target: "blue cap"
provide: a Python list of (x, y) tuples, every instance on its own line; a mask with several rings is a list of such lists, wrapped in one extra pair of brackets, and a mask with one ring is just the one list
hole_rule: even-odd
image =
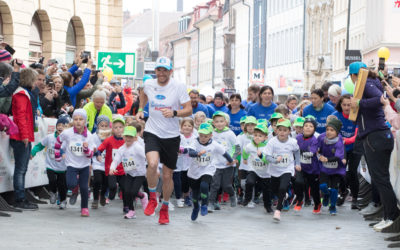
[(352, 74), (358, 74), (361, 68), (367, 68), (367, 65), (365, 63), (358, 61), (359, 62), (354, 62), (349, 65), (349, 72), (350, 76)]
[(171, 70), (172, 68), (172, 64), (171, 60), (167, 57), (159, 57), (158, 59), (157, 57), (155, 69), (162, 67), (168, 70)]
[(144, 84), (147, 80), (152, 79), (153, 79), (151, 75), (147, 74), (146, 73), (143, 77), (143, 82)]

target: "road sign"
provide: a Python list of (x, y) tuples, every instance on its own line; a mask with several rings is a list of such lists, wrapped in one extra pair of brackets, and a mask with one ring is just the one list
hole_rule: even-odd
[(362, 57), (361, 52), (360, 50), (345, 50), (345, 65), (346, 67), (350, 65), (351, 63), (359, 61), (362, 61)]
[(113, 71), (114, 75), (119, 76), (135, 76), (136, 74), (135, 70), (136, 66), (136, 58), (135, 53), (115, 52), (98, 52), (97, 59), (98, 70), (99, 69), (101, 70), (106, 67), (110, 67)]

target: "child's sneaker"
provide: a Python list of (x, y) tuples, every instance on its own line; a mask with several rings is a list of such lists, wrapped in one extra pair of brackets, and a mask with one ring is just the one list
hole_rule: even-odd
[(299, 212), (301, 210), (303, 203), (304, 202), (300, 202), (298, 200), (296, 204), (294, 207), (294, 211)]
[(321, 209), (322, 205), (323, 204), (319, 203), (318, 206), (314, 207), (314, 208), (312, 212), (314, 214), (320, 214), (321, 213)]
[(172, 203), (173, 202), (169, 202), (168, 207), (169, 211), (174, 211), (175, 207)]
[(208, 206), (206, 205), (202, 205), (201, 208), (201, 214), (202, 216), (206, 216), (208, 213)]
[(162, 208), (160, 210), (159, 224), (161, 225), (165, 225), (169, 224), (169, 218), (168, 207), (164, 206), (162, 206)]
[(186, 196), (188, 197), (185, 197), (184, 202), (186, 206), (191, 207), (192, 206), (192, 202), (190, 196)]
[(143, 210), (146, 209), (147, 206), (149, 202), (147, 193), (145, 192), (143, 192), (144, 197), (141, 199), (140, 200)]
[(89, 217), (89, 212), (88, 208), (82, 208), (81, 211), (81, 217)]
[(67, 201), (65, 200), (61, 202), (60, 201), (59, 209), (60, 209), (63, 210), (61, 209), (66, 209), (67, 203)]
[(195, 221), (198, 217), (199, 211), (199, 207), (196, 208), (195, 206), (192, 211), (191, 218), (192, 221)]
[(273, 218), (275, 221), (280, 221), (280, 216), (281, 212), (279, 210), (275, 210)]
[(156, 199), (154, 198), (150, 198), (148, 204), (144, 210), (144, 214), (148, 216), (151, 216), (155, 214), (155, 209), (157, 208), (158, 204)]
[(93, 200), (91, 207), (93, 209), (98, 209), (98, 207), (99, 201), (97, 200)]
[(134, 210), (129, 210), (127, 214), (125, 214), (124, 218), (127, 219), (136, 219), (136, 214)]
[(329, 194), (324, 194), (323, 197), (322, 203), (324, 207), (328, 206), (329, 204), (329, 196), (330, 198)]
[(214, 210), (221, 210), (220, 204), (217, 202), (213, 204), (214, 208)]
[(107, 201), (105, 197), (100, 197), (100, 204), (101, 206), (105, 206)]
[(286, 199), (285, 201), (284, 199), (282, 211), (286, 212), (290, 210), (290, 204), (289, 200)]
[(182, 199), (178, 199), (177, 202), (177, 207), (182, 208), (184, 207), (184, 199), (180, 198)]
[(329, 209), (330, 215), (334, 216), (337, 215), (337, 211), (335, 206), (330, 206)]
[(127, 214), (129, 211), (129, 207), (123, 207), (123, 213)]
[(80, 193), (76, 192), (73, 192), (69, 200), (69, 204), (71, 205), (75, 205), (75, 204), (77, 200), (78, 194)]
[(57, 199), (57, 197), (56, 193), (50, 192), (49, 191), (50, 199), (49, 197), (50, 204), (55, 204)]
[(255, 203), (253, 203), (252, 201), (250, 202), (245, 206), (248, 208), (255, 208)]
[(107, 206), (110, 202), (110, 199), (108, 198), (107, 197), (105, 202)]
[(273, 208), (272, 210), (271, 206), (265, 206), (265, 209), (268, 214), (274, 213), (273, 212)]

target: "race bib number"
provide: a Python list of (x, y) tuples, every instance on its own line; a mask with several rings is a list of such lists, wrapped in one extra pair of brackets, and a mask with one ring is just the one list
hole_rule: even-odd
[(116, 155), (118, 149), (112, 149), (112, 159), (114, 159)]
[(51, 159), (55, 159), (55, 152), (54, 147), (50, 147), (48, 148), (47, 149), (47, 153)]
[(308, 155), (301, 154), (301, 156), (300, 160), (301, 164), (311, 164), (312, 162), (312, 156), (308, 156)]
[(77, 156), (84, 156), (83, 147), (83, 143), (81, 142), (71, 142), (69, 146), (69, 148), (71, 152), (72, 153)]
[(205, 167), (209, 165), (210, 165), (211, 161), (211, 153), (206, 153), (202, 155), (197, 157), (196, 160), (200, 168), (201, 167)]
[(334, 169), (338, 168), (338, 162), (336, 161), (332, 162), (329, 162), (323, 163), (323, 165), (325, 168)]
[(125, 172), (128, 172), (136, 169), (136, 166), (134, 161), (132, 157), (128, 157), (130, 158), (124, 158), (122, 161), (122, 165), (124, 169)]
[(252, 162), (252, 166), (254, 170), (263, 170), (266, 166), (266, 165), (259, 157), (255, 157), (251, 162)]
[[(277, 164), (278, 167), (288, 167), (290, 162), (291, 162), (291, 158), (290, 155), (286, 154), (282, 154), (284, 155), (280, 155), (282, 156), (282, 160), (278, 163)], [(277, 155), (276, 157), (278, 157)]]

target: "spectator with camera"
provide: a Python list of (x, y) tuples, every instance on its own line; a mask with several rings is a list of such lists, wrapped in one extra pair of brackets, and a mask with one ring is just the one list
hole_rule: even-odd
[(4, 62), (0, 62), (0, 113), (6, 114), (10, 114), (11, 112), (11, 97), (14, 92), (18, 87), (19, 83), (19, 70), (20, 66), (18, 66), (22, 64), (22, 61), (19, 61), (19, 64), (15, 63), (13, 67), (9, 64)]
[(114, 114), (118, 113), (118, 109), (124, 108), (126, 104), (124, 96), (122, 90), (121, 84), (119, 81), (115, 80), (111, 80), (110, 83), (113, 88), (113, 90), (108, 100), (108, 105), (110, 108), (113, 114)]
[(45, 84), (44, 79), (45, 78), (43, 70), (37, 69), (38, 75), (37, 86), (39, 90), (39, 103), (41, 108), (42, 114), (46, 117), (57, 118), (58, 116), (59, 111), (61, 108), (61, 99), (58, 93), (55, 89), (55, 85), (53, 81), (51, 80), (45, 80), (47, 81)]

